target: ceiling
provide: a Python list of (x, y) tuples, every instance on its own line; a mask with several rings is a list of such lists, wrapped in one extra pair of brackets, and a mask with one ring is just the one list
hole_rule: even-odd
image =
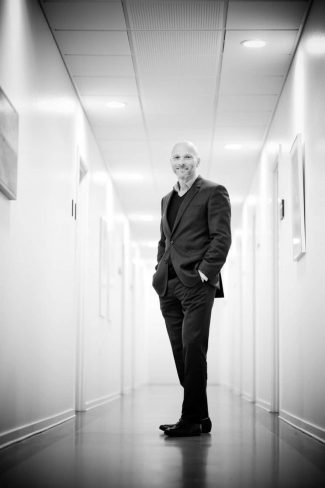
[[(192, 140), (198, 147), (201, 158), (201, 175), (225, 185), (229, 191), (233, 212), (233, 229), (239, 222), (241, 205), (248, 191), (251, 179), (295, 50), (310, 1), (286, 1), (142, 0), (62, 1), (42, 0), (41, 5), (92, 128), (124, 209), (130, 220), (133, 239), (140, 243), (142, 256), (151, 260), (155, 254), (154, 246), (159, 234), (160, 198), (170, 190), (175, 181), (169, 161), (171, 147), (179, 140)], [(263, 39), (266, 43), (265, 47), (258, 49), (245, 48), (240, 42), (251, 39)], [(123, 109), (109, 108), (107, 102), (120, 101), (126, 104)], [(242, 144), (239, 150), (228, 150), (223, 146), (230, 143)]]

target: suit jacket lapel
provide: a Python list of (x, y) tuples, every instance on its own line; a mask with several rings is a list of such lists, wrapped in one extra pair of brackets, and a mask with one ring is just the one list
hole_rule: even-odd
[(171, 235), (171, 231), (167, 217), (167, 214), (168, 208), (173, 191), (172, 191), (167, 195), (165, 207), (163, 210), (162, 219), (163, 226), (166, 231), (165, 234), (167, 233), (167, 237), (169, 237)]
[(198, 192), (200, 188), (201, 184), (201, 179), (199, 176), (185, 195), (184, 199), (178, 211), (174, 224), (172, 231), (173, 234), (185, 210), (194, 197)]

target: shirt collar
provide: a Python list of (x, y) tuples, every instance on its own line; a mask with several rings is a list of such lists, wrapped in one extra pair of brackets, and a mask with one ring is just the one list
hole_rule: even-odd
[[(192, 186), (198, 177), (198, 175), (195, 175), (194, 177), (185, 184), (186, 190), (186, 192), (189, 191)], [(178, 181), (177, 181), (173, 188), (178, 194), (180, 191), (180, 186)]]

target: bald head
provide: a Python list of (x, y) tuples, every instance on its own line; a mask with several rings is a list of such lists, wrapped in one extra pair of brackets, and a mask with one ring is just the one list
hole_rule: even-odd
[(197, 148), (193, 142), (187, 140), (178, 142), (173, 146), (172, 151), (172, 157), (174, 153), (180, 151), (186, 151), (194, 156), (198, 159), (199, 159), (198, 149)]
[(185, 183), (191, 180), (197, 176), (197, 168), (200, 162), (200, 159), (198, 155), (198, 151), (195, 145), (190, 141), (183, 141), (176, 143), (172, 149), (170, 162), (171, 161), (172, 168), (178, 179), (180, 183)]

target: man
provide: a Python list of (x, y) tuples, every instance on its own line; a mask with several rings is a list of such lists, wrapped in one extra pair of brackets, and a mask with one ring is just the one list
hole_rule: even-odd
[(159, 427), (166, 435), (174, 437), (199, 435), (210, 431), (212, 426), (209, 416), (206, 390), (207, 380), (207, 365), (206, 360), (211, 312), (215, 297), (224, 297), (220, 271), (226, 259), (231, 243), (231, 232), (230, 225), (231, 211), (228, 193), (224, 187), (198, 176), (197, 171), (200, 161), (196, 147), (191, 141), (178, 142), (173, 148), (171, 155), (171, 166), (178, 180), (172, 191), (162, 199), (161, 214), (161, 236), (159, 240), (156, 271), (153, 277), (153, 286), (159, 295), (161, 312), (165, 320), (180, 383), (183, 387), (184, 393), (181, 418), (176, 424), (164, 424)]

